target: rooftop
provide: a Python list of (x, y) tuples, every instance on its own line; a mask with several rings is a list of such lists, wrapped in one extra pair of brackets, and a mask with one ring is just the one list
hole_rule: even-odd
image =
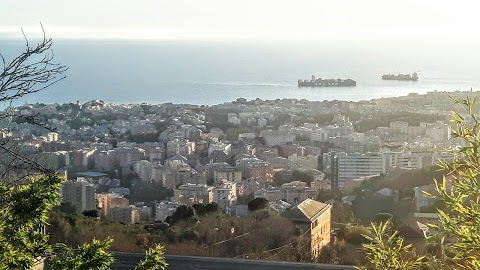
[(95, 178), (99, 177), (108, 176), (108, 174), (100, 173), (101, 172), (87, 171), (85, 172), (79, 172), (75, 174), (82, 177), (90, 177)]
[(282, 214), (283, 217), (293, 220), (302, 221), (311, 221), (318, 217), (322, 213), (331, 207), (330, 205), (323, 203), (307, 198), (302, 202)]

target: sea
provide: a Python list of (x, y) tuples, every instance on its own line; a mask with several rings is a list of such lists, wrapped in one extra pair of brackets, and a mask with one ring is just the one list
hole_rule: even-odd
[[(292, 42), (202, 41), (148, 40), (124, 40), (62, 39), (54, 39), (52, 47), (56, 62), (69, 67), (65, 79), (42, 91), (17, 100), (16, 104), (41, 102), (46, 103), (83, 102), (97, 100), (114, 103), (141, 103), (158, 104), (165, 103), (211, 105), (234, 101), (238, 98), (270, 100), (277, 99), (303, 99), (315, 101), (332, 100), (361, 101), (385, 97), (407, 96), (410, 92), (422, 94), (433, 91), (466, 91), (480, 89), (480, 54), (477, 43), (436, 42), (406, 41), (338, 41), (310, 43), (298, 41)], [(309, 79), (311, 75), (321, 78), (350, 78), (357, 81), (357, 87), (313, 88), (297, 86), (297, 79)], [(7, 61), (25, 49), (25, 41), (21, 39), (0, 39), (0, 52)], [(381, 76), (386, 73), (407, 73), (418, 72), (420, 81), (382, 81)], [(32, 39), (29, 43), (34, 44), (36, 40)]]

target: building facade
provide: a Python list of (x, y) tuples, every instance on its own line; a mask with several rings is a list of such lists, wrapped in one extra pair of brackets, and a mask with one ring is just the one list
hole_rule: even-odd
[(77, 213), (80, 214), (87, 210), (96, 210), (95, 189), (94, 185), (88, 182), (82, 178), (76, 178), (78, 179), (65, 182), (62, 187), (61, 192), (62, 202), (68, 203), (75, 207)]
[(331, 238), (330, 234), (331, 228), (331, 205), (322, 203), (311, 199), (305, 199), (305, 200), (283, 213), (282, 214), (283, 217), (287, 218), (304, 230), (310, 236), (310, 241), (311, 253), (313, 257), (317, 257), (320, 253), (321, 249), (330, 242)]

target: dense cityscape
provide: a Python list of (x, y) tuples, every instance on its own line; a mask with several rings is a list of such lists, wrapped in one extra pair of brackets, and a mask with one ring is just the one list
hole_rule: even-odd
[[(197, 214), (210, 207), (219, 213), (239, 219), (251, 217), (255, 202), (273, 215), (291, 222), (305, 233), (310, 243), (307, 249), (313, 256), (304, 260), (328, 263), (356, 264), (360, 261), (320, 258), (322, 249), (353, 234), (344, 224), (354, 223), (360, 226), (389, 213), (394, 217), (398, 226), (418, 233), (412, 238), (422, 238), (426, 224), (437, 218), (429, 209), (436, 202), (421, 192), (434, 190), (433, 175), (428, 178), (405, 179), (400, 176), (430, 168), (440, 162), (454, 160), (445, 150), (457, 148), (461, 142), (451, 138), (450, 109), (456, 109), (449, 95), (463, 96), (475, 93), (432, 92), (425, 95), (411, 94), (404, 97), (379, 99), (359, 102), (331, 101), (316, 102), (304, 100), (247, 100), (240, 98), (235, 101), (212, 106), (203, 106), (183, 104), (111, 104), (96, 100), (84, 103), (48, 104), (25, 104), (14, 109), (18, 115), (33, 117), (49, 126), (51, 131), (29, 123), (22, 118), (13, 119), (17, 126), (2, 136), (18, 143), (22, 152), (46, 168), (58, 171), (68, 180), (61, 187), (62, 211), (124, 224), (144, 224), (145, 228), (163, 223), (172, 225), (190, 216), (178, 212), (194, 208)], [(166, 250), (178, 255), (213, 255), (170, 249)], [(114, 246), (118, 251), (134, 251), (142, 247), (122, 249)], [(268, 253), (274, 259), (292, 260), (281, 256)], [(406, 206), (407, 213), (397, 211), (398, 205)], [(236, 232), (233, 225), (231, 235), (241, 237), (241, 231)], [(199, 237), (195, 235), (182, 241), (188, 242)]]
[(252, 0), (104, 1), (17, 1), (1, 3), (0, 25), (0, 270), (213, 270), (385, 270), (480, 270), (480, 107), (478, 103), (480, 80), (476, 65), (480, 60), (480, 35), (477, 29), (479, 4), (473, 1), (459, 4), (432, 0), (392, 2), (384, 1)]

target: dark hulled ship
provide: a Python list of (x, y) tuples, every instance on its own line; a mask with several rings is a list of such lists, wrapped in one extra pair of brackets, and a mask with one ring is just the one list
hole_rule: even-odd
[(343, 87), (356, 86), (356, 81), (355, 81), (351, 79), (328, 79), (316, 78), (313, 74), (310, 80), (303, 80), (299, 79), (298, 82), (298, 86), (301, 87)]
[(392, 80), (411, 81), (417, 81), (418, 79), (418, 74), (415, 72), (411, 74), (386, 74), (382, 75), (382, 79), (385, 80)]

